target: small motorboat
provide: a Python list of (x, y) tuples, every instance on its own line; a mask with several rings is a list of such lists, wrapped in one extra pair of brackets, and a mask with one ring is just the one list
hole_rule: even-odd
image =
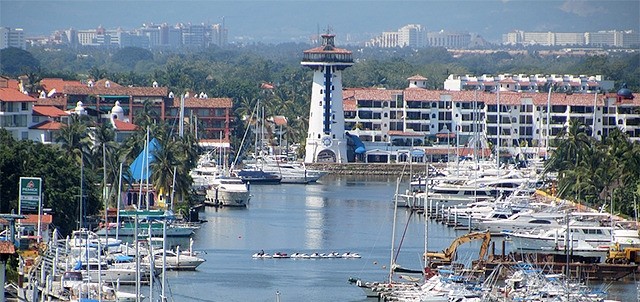
[(338, 253), (336, 252), (330, 252), (332, 253), (324, 254), (324, 258), (339, 258), (343, 257)]
[(350, 252), (346, 252), (341, 255), (341, 258), (361, 258), (361, 256), (357, 253)]
[(318, 253), (319, 252), (315, 252), (311, 254), (310, 253), (309, 258), (315, 259), (320, 258), (322, 258), (322, 254)]
[(277, 252), (273, 254), (272, 258), (280, 258), (278, 259), (287, 258), (291, 258), (291, 256), (290, 256), (286, 253)]
[(252, 258), (263, 259), (267, 258), (271, 258), (273, 257), (269, 254), (264, 252), (263, 250), (252, 255)]

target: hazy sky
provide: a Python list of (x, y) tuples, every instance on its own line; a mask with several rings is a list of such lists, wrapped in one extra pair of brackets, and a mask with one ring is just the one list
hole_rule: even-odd
[(425, 26), (428, 31), (448, 30), (478, 33), (490, 41), (499, 41), (502, 34), (515, 29), (533, 31), (577, 32), (617, 29), (640, 30), (640, 1), (636, 0), (449, 0), (445, 1), (429, 0), (404, 1), (398, 0), (361, 1), (357, 0), (325, 1), (299, 0), (295, 1), (191, 0), (137, 0), (133, 1), (117, 0), (53, 0), (43, 1), (21, 0), (0, 0), (0, 26), (25, 29), (28, 36), (48, 34), (57, 29), (90, 29), (101, 25), (106, 28), (120, 27), (127, 30), (140, 27), (144, 23), (222, 23), (223, 16), (229, 32), (229, 40), (261, 41), (269, 43), (290, 41), (305, 42), (320, 29), (324, 31), (329, 25), (341, 43), (347, 40), (362, 41), (386, 31), (394, 31), (407, 24), (413, 23)]

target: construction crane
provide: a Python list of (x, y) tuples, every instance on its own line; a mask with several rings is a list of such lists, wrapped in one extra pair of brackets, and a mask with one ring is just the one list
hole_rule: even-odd
[(466, 234), (456, 238), (449, 247), (441, 252), (425, 252), (425, 258), (432, 268), (434, 268), (440, 265), (447, 265), (452, 263), (456, 258), (456, 252), (458, 247), (462, 244), (475, 240), (483, 240), (480, 248), (478, 260), (483, 260), (488, 250), (491, 239), (490, 233), (488, 232), (474, 232)]

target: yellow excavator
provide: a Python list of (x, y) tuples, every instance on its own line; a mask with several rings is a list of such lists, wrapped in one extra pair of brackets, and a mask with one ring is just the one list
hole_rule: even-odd
[(448, 248), (441, 252), (427, 252), (425, 255), (427, 261), (430, 265), (431, 268), (435, 268), (438, 266), (451, 264), (455, 260), (456, 256), (456, 252), (459, 245), (475, 240), (483, 240), (481, 245), (478, 259), (481, 260), (484, 258), (488, 250), (491, 239), (490, 232), (473, 232), (461, 236), (455, 239)]
[(619, 243), (614, 244), (616, 245), (611, 246), (607, 254), (607, 258), (606, 258), (605, 262), (611, 264), (631, 264), (640, 265), (640, 247), (628, 247), (624, 248), (620, 247)]

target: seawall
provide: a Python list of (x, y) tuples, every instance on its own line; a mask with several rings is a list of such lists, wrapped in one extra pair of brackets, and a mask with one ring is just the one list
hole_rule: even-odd
[[(330, 163), (313, 163), (311, 164), (306, 164), (307, 168), (327, 171), (331, 174), (344, 175), (394, 175), (398, 176), (403, 175), (409, 175), (409, 171), (410, 169), (408, 164), (374, 163), (346, 163), (342, 164)], [(419, 169), (424, 169), (424, 165), (414, 165), (412, 168), (415, 174)]]

